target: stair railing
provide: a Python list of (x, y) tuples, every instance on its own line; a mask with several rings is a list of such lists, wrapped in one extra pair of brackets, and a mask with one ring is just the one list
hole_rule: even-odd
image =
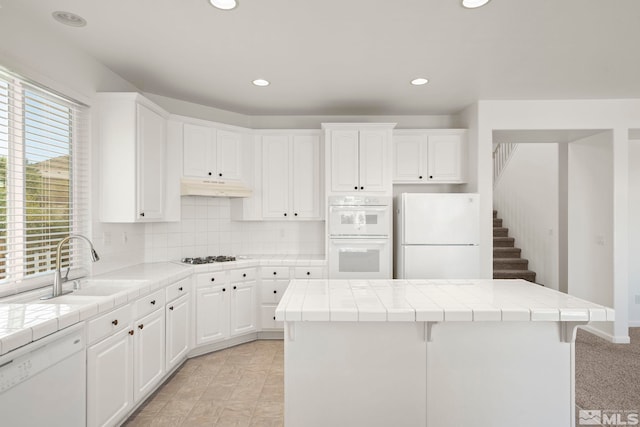
[(518, 145), (517, 143), (500, 143), (496, 145), (493, 151), (493, 172), (493, 182), (494, 188), (497, 183)]

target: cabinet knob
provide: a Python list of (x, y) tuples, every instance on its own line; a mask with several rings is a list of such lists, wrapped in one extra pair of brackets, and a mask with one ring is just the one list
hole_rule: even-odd
[(145, 215), (144, 212), (141, 212), (140, 215), (142, 217), (146, 216)]
[(276, 318), (277, 317), (273, 316), (273, 320), (276, 320)]
[(358, 187), (356, 186), (353, 188), (356, 190), (358, 190)]
[(298, 216), (298, 213), (294, 213), (294, 216)]
[(431, 175), (428, 177), (431, 179), (433, 179), (433, 176)]
[(226, 292), (226, 288), (222, 288), (222, 291), (225, 292)]
[(183, 291), (183, 287), (179, 287), (178, 289), (179, 291)]
[(175, 309), (173, 308), (175, 307), (171, 306), (170, 305), (169, 310), (173, 310), (172, 311)]
[(310, 274), (309, 270), (306, 274), (307, 275), (309, 276)]
[(423, 176), (419, 176), (419, 179), (423, 179)]
[(284, 213), (285, 218), (287, 215), (287, 213)]
[(221, 173), (219, 173), (219, 177), (222, 177), (224, 175)]
[(211, 281), (214, 282), (215, 280), (214, 276), (213, 278), (212, 276)]
[(361, 185), (360, 190), (364, 190), (364, 187), (362, 186)]
[(242, 277), (246, 277), (246, 273), (243, 273)]
[(112, 324), (115, 326), (119, 325), (118, 324), (118, 320), (116, 319), (112, 321)]
[(277, 275), (277, 272), (275, 271), (274, 270), (273, 275)]
[(150, 301), (151, 306), (152, 305), (155, 305), (156, 304), (156, 300), (154, 300)]
[(277, 290), (274, 290), (273, 293), (276, 294), (277, 294)]
[(210, 176), (213, 174), (210, 172), (208, 172), (208, 175)]
[(139, 327), (138, 328), (142, 330), (144, 327), (144, 326), (145, 325), (141, 324), (137, 326)]
[(129, 335), (133, 336), (134, 334), (134, 330), (131, 330), (127, 333), (129, 333)]
[(238, 288), (234, 285), (233, 288), (235, 290)]

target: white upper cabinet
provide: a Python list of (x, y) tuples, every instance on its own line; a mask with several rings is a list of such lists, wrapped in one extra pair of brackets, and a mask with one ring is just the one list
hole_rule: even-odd
[(242, 133), (238, 132), (216, 129), (213, 124), (209, 125), (188, 123), (184, 123), (183, 136), (183, 176), (193, 178), (208, 178), (222, 180), (241, 180)]
[(321, 199), (320, 182), (320, 136), (318, 132), (304, 132), (262, 135), (262, 182), (263, 218), (288, 220), (293, 219), (321, 219), (320, 203)]
[(145, 222), (165, 220), (165, 205), (180, 201), (166, 199), (165, 192), (167, 169), (166, 155), (167, 145), (167, 113), (149, 100), (136, 93), (99, 93), (97, 99), (97, 110), (99, 142), (100, 182), (100, 219), (104, 222)]
[(330, 177), (328, 184), (329, 193), (361, 192), (382, 193), (391, 193), (391, 131), (395, 124), (323, 124), (327, 143), (328, 176)]
[(393, 183), (465, 183), (466, 154), (466, 130), (396, 130), (393, 136)]

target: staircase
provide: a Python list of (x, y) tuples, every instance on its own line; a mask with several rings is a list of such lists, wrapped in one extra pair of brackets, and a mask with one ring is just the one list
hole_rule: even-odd
[(521, 249), (515, 246), (515, 239), (508, 236), (508, 228), (502, 227), (502, 219), (497, 217), (497, 211), (493, 210), (493, 279), (523, 279), (535, 283), (536, 272), (528, 270), (528, 260), (521, 258)]

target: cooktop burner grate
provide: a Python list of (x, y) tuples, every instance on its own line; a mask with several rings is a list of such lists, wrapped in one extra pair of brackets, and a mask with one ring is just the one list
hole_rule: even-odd
[(221, 262), (225, 262), (236, 261), (236, 257), (232, 256), (218, 255), (219, 256), (196, 257), (188, 257), (181, 260), (182, 263), (193, 264), (204, 264)]

